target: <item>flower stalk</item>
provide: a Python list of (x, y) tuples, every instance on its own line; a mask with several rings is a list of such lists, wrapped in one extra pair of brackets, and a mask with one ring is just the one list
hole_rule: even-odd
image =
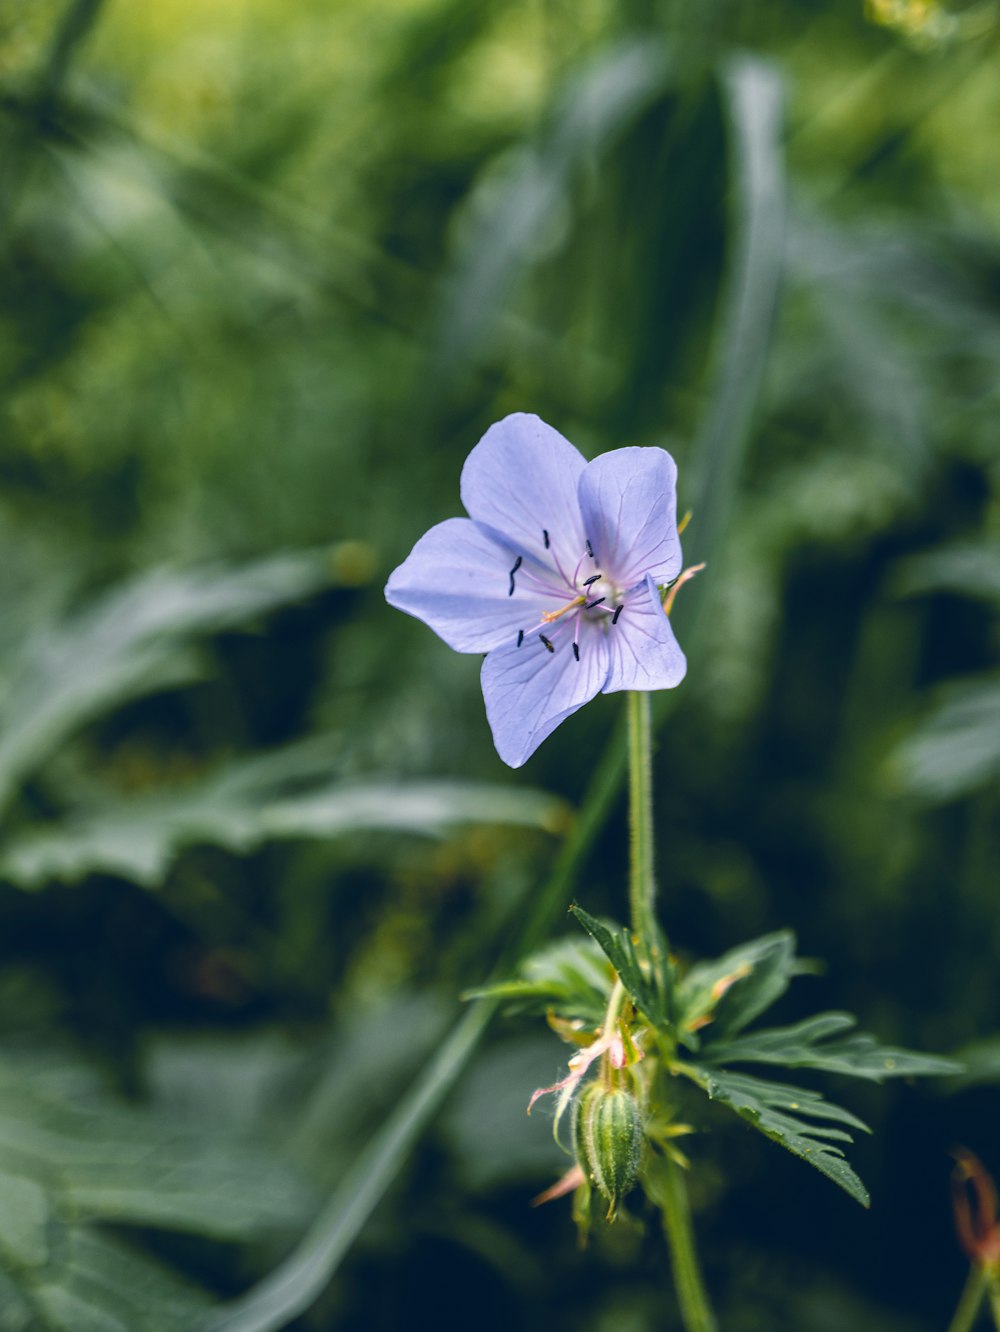
[(656, 939), (655, 912), (654, 842), (652, 808), (652, 749), (649, 693), (629, 692), (628, 697), (630, 867), (630, 912), (633, 933), (650, 949)]
[[(628, 696), (628, 719), (630, 846), (630, 906), (632, 930), (638, 941), (640, 955), (652, 956), (659, 946), (655, 910), (654, 840), (652, 806), (652, 735), (649, 694), (632, 691)], [(667, 1156), (662, 1163), (661, 1186), (656, 1191), (656, 1201), (662, 1212), (678, 1300), (686, 1332), (716, 1332), (716, 1325), (698, 1262), (685, 1181), (681, 1167)]]
[(662, 1211), (665, 1232), (670, 1250), (672, 1266), (677, 1295), (686, 1332), (717, 1332), (717, 1327), (701, 1274), (695, 1246), (686, 1186), (681, 1167), (669, 1157), (664, 1157), (663, 1187), (658, 1196)]

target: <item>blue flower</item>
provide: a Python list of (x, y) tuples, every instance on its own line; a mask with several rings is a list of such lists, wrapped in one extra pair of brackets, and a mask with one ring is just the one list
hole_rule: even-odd
[(519, 768), (553, 730), (599, 692), (671, 688), (683, 679), (687, 665), (662, 604), (659, 586), (672, 582), (681, 571), (681, 552), (676, 523), (676, 467), (669, 453), (654, 447), (628, 447), (605, 453), (589, 462), (560, 434), (533, 415), (515, 414), (492, 426), (468, 456), (461, 474), (461, 497), (469, 518), (450, 518), (429, 530), (390, 577), (384, 592), (390, 604), (422, 620), (457, 652), (486, 653), (481, 679), (488, 718), (500, 758)]

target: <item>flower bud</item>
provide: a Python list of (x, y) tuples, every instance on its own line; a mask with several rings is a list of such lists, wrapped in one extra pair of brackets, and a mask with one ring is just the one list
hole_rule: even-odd
[(643, 1132), (641, 1111), (634, 1095), (625, 1088), (607, 1088), (598, 1080), (587, 1088), (578, 1102), (575, 1125), (575, 1144), (578, 1163), (608, 1202), (607, 1220), (613, 1220), (624, 1197), (636, 1182), (640, 1166)]

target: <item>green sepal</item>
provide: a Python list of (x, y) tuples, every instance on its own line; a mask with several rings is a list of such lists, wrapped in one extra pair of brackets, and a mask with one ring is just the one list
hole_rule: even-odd
[(591, 915), (574, 902), (570, 910), (603, 951), (614, 968), (633, 1003), (655, 1026), (662, 1027), (670, 1024), (673, 1007), (673, 967), (659, 932), (645, 956), (641, 954), (629, 930), (617, 925), (610, 927)]

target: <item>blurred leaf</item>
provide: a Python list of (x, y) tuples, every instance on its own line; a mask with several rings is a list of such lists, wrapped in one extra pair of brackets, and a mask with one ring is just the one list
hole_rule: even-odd
[(147, 1257), (89, 1223), (166, 1228), (223, 1239), (244, 1240), (273, 1235), (301, 1223), (313, 1208), (313, 1191), (259, 1143), (240, 1143), (202, 1126), (181, 1127), (171, 1118), (115, 1102), (86, 1068), (59, 1054), (8, 1049), (0, 1053), (0, 1325), (50, 1331), (187, 1332), (210, 1307), (210, 1299)]
[(1000, 543), (982, 541), (964, 543), (935, 549), (901, 562), (895, 573), (893, 588), (900, 595), (914, 595), (937, 591), (944, 591), (1000, 603)]
[(948, 1085), (951, 1090), (960, 1090), (966, 1087), (981, 1085), (1000, 1084), (1000, 1035), (995, 1035), (962, 1047), (956, 1055), (960, 1067), (949, 1081)]
[(151, 888), (161, 884), (177, 854), (186, 846), (209, 843), (243, 854), (272, 839), (332, 838), (369, 829), (435, 836), (463, 823), (506, 824), (556, 831), (568, 824), (569, 808), (559, 799), (530, 789), (445, 782), (346, 782), (308, 787), (293, 795), (281, 795), (291, 784), (327, 771), (332, 761), (328, 746), (315, 741), (224, 766), (207, 778), (184, 787), (134, 799), (109, 801), (106, 809), (73, 816), (52, 825), (29, 827), (10, 838), (0, 858), (0, 876), (21, 887), (34, 888), (54, 879), (73, 881), (95, 872), (118, 874)]
[(995, 787), (1000, 777), (1000, 678), (988, 676), (948, 685), (940, 690), (937, 703), (906, 740), (901, 743), (890, 758), (890, 769), (899, 784), (921, 798), (934, 802), (950, 801), (984, 787)]
[(106, 710), (157, 689), (191, 678), (199, 670), (189, 648), (194, 636), (217, 632), (312, 594), (331, 582), (334, 570), (328, 551), (277, 555), (237, 569), (208, 568), (186, 571), (152, 570), (108, 594), (90, 608), (72, 614), (60, 624), (42, 625), (24, 641), (13, 660), (4, 664), (0, 688), (0, 806), (7, 802), (21, 780), (49, 756), (68, 735)]
[(186, 1332), (211, 1306), (210, 1298), (119, 1240), (95, 1230), (72, 1225), (61, 1228), (59, 1249), (52, 1262), (35, 1272), (21, 1276), (16, 1297), (31, 1329), (47, 1332)]
[[(0, 1055), (0, 1166), (18, 1174), (22, 1195), (32, 1182), (43, 1191), (54, 1214), (77, 1221), (84, 1218), (163, 1227), (234, 1239), (266, 1234), (301, 1221), (312, 1203), (311, 1192), (284, 1167), (258, 1152), (201, 1129), (181, 1129), (168, 1118), (118, 1105), (105, 1095), (69, 1099), (63, 1089), (49, 1087), (30, 1062), (10, 1054)], [(24, 1224), (31, 1215), (41, 1215), (38, 1202), (25, 1199)]]
[(826, 1175), (865, 1207), (870, 1205), (869, 1194), (834, 1142), (854, 1140), (844, 1129), (827, 1127), (830, 1123), (845, 1125), (866, 1132), (868, 1128), (850, 1112), (828, 1102), (818, 1093), (790, 1085), (774, 1083), (747, 1075), (702, 1068), (696, 1070), (699, 1082), (710, 1098), (728, 1106), (755, 1128)]
[(962, 1065), (954, 1061), (881, 1045), (871, 1035), (859, 1034), (835, 1040), (829, 1039), (855, 1027), (856, 1019), (847, 1013), (826, 1013), (814, 1016), (792, 1026), (762, 1030), (727, 1041), (707, 1043), (699, 1056), (710, 1064), (752, 1063), (774, 1064), (788, 1068), (806, 1067), (881, 1082), (887, 1078), (923, 1075), (944, 1075), (958, 1073)]
[(613, 981), (613, 972), (603, 949), (592, 939), (561, 939), (525, 959), (520, 968), (521, 977), (468, 991), (466, 998), (491, 997), (511, 1002), (511, 1011), (522, 1013), (545, 1013), (549, 1007), (556, 1006), (561, 1016), (597, 1027), (603, 1022)]
[(808, 968), (795, 958), (795, 937), (790, 931), (781, 931), (738, 946), (714, 961), (697, 963), (690, 968), (678, 987), (678, 1032), (681, 1039), (697, 1048), (698, 1038), (693, 1034), (711, 1023), (713, 1036), (725, 1036), (739, 1031), (772, 1004), (784, 993), (792, 979)]

